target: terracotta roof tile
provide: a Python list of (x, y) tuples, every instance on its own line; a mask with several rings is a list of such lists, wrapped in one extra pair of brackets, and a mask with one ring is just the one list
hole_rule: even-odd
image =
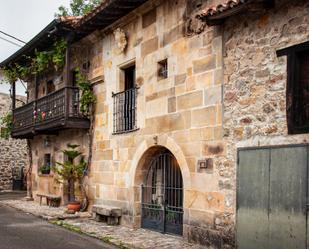
[(209, 7), (203, 10), (199, 15), (199, 17), (207, 17), (215, 15), (223, 12), (234, 8), (246, 3), (250, 1), (251, 0), (229, 0), (224, 3), (219, 4), (216, 6)]
[(78, 24), (79, 20), (83, 17), (79, 16), (67, 16), (65, 17), (60, 17), (60, 20), (61, 22), (71, 26), (74, 26), (77, 22)]
[(104, 9), (111, 1), (112, 0), (102, 0), (102, 2), (90, 12), (87, 14), (81, 17), (78, 22), (74, 23), (74, 26), (77, 27), (83, 24), (83, 23), (87, 21), (96, 15)]

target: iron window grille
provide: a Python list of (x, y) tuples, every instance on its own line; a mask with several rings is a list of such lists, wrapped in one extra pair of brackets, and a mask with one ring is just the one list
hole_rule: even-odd
[(136, 106), (137, 88), (135, 87), (130, 89), (129, 89), (112, 95), (113, 99), (113, 133), (116, 134), (128, 132), (133, 131), (137, 129), (136, 122)]

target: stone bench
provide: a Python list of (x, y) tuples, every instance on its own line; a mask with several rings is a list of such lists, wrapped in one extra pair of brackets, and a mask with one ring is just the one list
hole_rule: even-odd
[(105, 222), (109, 225), (119, 225), (119, 220), (122, 215), (122, 209), (117, 207), (113, 207), (105, 205), (94, 205), (92, 209), (93, 214), (96, 221), (101, 221)]
[(49, 207), (58, 207), (60, 206), (61, 198), (60, 196), (49, 194), (37, 194), (37, 195), (40, 199), (40, 206), (42, 203), (42, 198), (46, 198), (46, 202)]

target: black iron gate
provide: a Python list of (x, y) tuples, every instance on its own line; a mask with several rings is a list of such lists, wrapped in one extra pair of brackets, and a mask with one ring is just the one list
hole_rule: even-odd
[(163, 232), (182, 235), (183, 227), (183, 182), (181, 172), (178, 164), (174, 156), (169, 151), (155, 156), (152, 160), (151, 160), (146, 178), (145, 185), (142, 185), (141, 189), (142, 193), (142, 227), (145, 228)]

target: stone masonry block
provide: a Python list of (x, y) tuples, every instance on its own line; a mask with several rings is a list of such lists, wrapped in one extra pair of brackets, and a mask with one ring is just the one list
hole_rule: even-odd
[(142, 20), (142, 27), (145, 28), (156, 22), (156, 17), (157, 13), (156, 12), (156, 8), (153, 9), (148, 12), (144, 14), (143, 13)]
[(221, 86), (216, 87), (210, 88), (205, 89), (204, 102), (205, 106), (213, 105), (217, 104), (221, 102), (222, 96)]
[(203, 103), (203, 91), (198, 91), (190, 93), (177, 97), (177, 107), (179, 110), (188, 109), (195, 107), (201, 106)]
[(184, 74), (180, 74), (175, 76), (175, 85), (179, 85), (184, 83), (187, 77), (185, 72)]
[(196, 73), (200, 73), (206, 71), (211, 70), (216, 68), (216, 56), (214, 55), (210, 55), (201, 59), (193, 61), (193, 72)]
[(164, 33), (163, 38), (163, 46), (165, 46), (170, 43), (171, 43), (182, 37), (184, 33), (184, 24), (182, 23), (180, 24), (174, 28), (170, 30), (169, 31)]
[(171, 113), (176, 111), (176, 97), (171, 97), (173, 98), (169, 98), (168, 101), (168, 113)]
[(212, 126), (216, 125), (216, 108), (215, 106), (212, 106), (208, 107), (192, 111), (192, 125), (196, 127), (207, 126)]
[(153, 52), (157, 50), (158, 48), (158, 37), (155, 37), (146, 41), (141, 44), (141, 56), (144, 57)]

